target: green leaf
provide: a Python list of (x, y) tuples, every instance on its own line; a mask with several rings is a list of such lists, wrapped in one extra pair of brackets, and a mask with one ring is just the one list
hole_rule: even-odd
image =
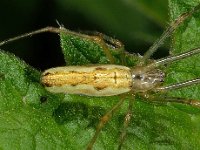
[[(173, 35), (172, 40), (172, 47), (170, 52), (172, 55), (191, 50), (192, 49), (200, 47), (199, 41), (200, 39), (200, 16), (198, 11), (189, 18), (177, 29)], [(181, 125), (182, 129), (175, 134), (179, 135), (176, 143), (180, 143), (178, 148), (183, 149), (195, 149), (200, 146), (199, 135), (200, 130), (199, 125), (200, 116), (199, 111), (191, 107), (182, 105), (179, 105), (175, 107), (182, 113), (184, 117), (181, 121)], [(168, 64), (167, 70), (167, 74), (166, 83), (175, 83), (188, 80), (190, 79), (199, 78), (200, 70), (200, 55), (196, 55), (169, 65)], [(199, 1), (177, 1), (169, 0), (171, 20), (173, 20), (179, 16), (183, 13), (188, 11), (195, 7), (195, 6), (199, 5)], [(170, 92), (170, 96), (179, 97), (187, 99), (193, 99), (200, 100), (200, 85), (193, 85), (193, 86)], [(179, 114), (173, 114), (177, 116)], [(179, 138), (179, 142), (178, 141)]]
[[(124, 149), (132, 149), (133, 146), (136, 149), (182, 149), (186, 147), (187, 149), (196, 147), (200, 144), (199, 140), (199, 129), (200, 129), (198, 125), (200, 120), (200, 110), (192, 107), (178, 104), (174, 104), (170, 103), (166, 105), (165, 104), (161, 105), (149, 103), (146, 103), (138, 99), (134, 104), (133, 114), (133, 118), (128, 129), (128, 136), (124, 144)], [(174, 83), (198, 77), (198, 70), (194, 70), (194, 67), (198, 67), (198, 56), (194, 56), (194, 57), (183, 60), (179, 63), (175, 63), (167, 67), (166, 70), (167, 77), (166, 80), (166, 84)], [(95, 148), (99, 149), (103, 147), (109, 147), (112, 149), (117, 147), (118, 142), (113, 143), (112, 140), (113, 138), (117, 141), (119, 137), (121, 129), (123, 128), (123, 118), (127, 109), (128, 102), (127, 102), (112, 119), (102, 132), (97, 141)], [(171, 91), (170, 95), (175, 97), (200, 99), (199, 94), (199, 88), (196, 84), (195, 86), (186, 89), (178, 90), (173, 93)], [(83, 102), (92, 106), (96, 106), (101, 107), (108, 111), (113, 105), (113, 103), (110, 104), (110, 98), (104, 97), (101, 104), (100, 104), (92, 100), (97, 98), (92, 98), (86, 102)], [(84, 55), (91, 52), (86, 46), (79, 46), (86, 48), (84, 49), (76, 50)], [(181, 67), (176, 64), (186, 65), (189, 71), (185, 70), (185, 66), (181, 68)], [(191, 67), (188, 67), (185, 62), (185, 61), (189, 60)], [(191, 44), (187, 44), (189, 45), (186, 50), (192, 49)], [(117, 103), (117, 97), (114, 97), (111, 99)], [(175, 18), (176, 18), (185, 11), (181, 11)], [(176, 47), (171, 53), (175, 54)], [(110, 128), (116, 129), (114, 130), (110, 129), (110, 131), (105, 129)], [(194, 34), (190, 40), (195, 39)], [(193, 74), (193, 76), (188, 75), (188, 72)], [(180, 33), (176, 36), (182, 36), (182, 33)], [(193, 7), (189, 7), (187, 11), (191, 9)], [(71, 38), (63, 40), (66, 41), (71, 40), (69, 39)], [(128, 56), (126, 59), (127, 60), (131, 59)], [(74, 58), (74, 64), (76, 64), (76, 60)], [(175, 43), (179, 42), (174, 40), (174, 44)], [(184, 52), (182, 51), (178, 51), (177, 53)], [(178, 77), (174, 78), (175, 74)], [(186, 41), (189, 39), (185, 37)], [(193, 30), (196, 29), (192, 26)], [(91, 63), (93, 61), (87, 61)], [(180, 68), (180, 74), (178, 74)], [(194, 87), (196, 92), (194, 93)], [(181, 27), (185, 25), (181, 25), (180, 29)], [(191, 34), (193, 32), (189, 31)], [(70, 49), (65, 49), (68, 51)], [(128, 97), (129, 100), (131, 97)], [(193, 72), (191, 72), (192, 68)], [(99, 51), (100, 49), (96, 50)], [(183, 74), (181, 73), (186, 72)]]
[(68, 65), (78, 65), (91, 64), (104, 63), (108, 63), (109, 61), (106, 57), (102, 49), (96, 42), (85, 35), (87, 37), (82, 37), (81, 34), (77, 35), (70, 35), (61, 34), (61, 42), (62, 50), (64, 55), (65, 61)]
[[(0, 82), (0, 133), (0, 145), (1, 149), (41, 149), (48, 149), (49, 147), (56, 148), (61, 148), (66, 146), (65, 138), (60, 130), (58, 126), (52, 118), (52, 111), (58, 106), (61, 96), (57, 95), (53, 95), (49, 93), (41, 86), (40, 81), (40, 73), (34, 69), (27, 65), (21, 60), (20, 60), (13, 55), (8, 53), (6, 53), (1, 50), (0, 53), (0, 75), (1, 73)], [(45, 100), (46, 102), (42, 101)]]
[[(92, 97), (80, 95), (60, 94), (53, 94), (46, 91), (40, 82), (40, 77), (41, 73), (26, 64), (21, 60), (11, 54), (0, 51), (0, 134), (0, 149), (85, 149), (88, 143), (94, 134), (97, 125), (101, 116), (113, 107), (121, 98), (120, 96), (104, 97)], [(137, 98), (134, 102), (132, 119), (127, 130), (127, 136), (122, 149), (197, 149), (200, 144), (199, 137), (200, 125), (200, 110), (196, 108), (179, 104), (158, 104), (146, 102)], [(91, 38), (81, 37), (77, 34), (76, 36), (70, 34), (68, 35), (61, 35), (61, 47), (67, 64), (74, 65), (109, 63), (102, 47)], [(124, 117), (127, 111), (128, 103), (132, 96), (128, 95), (124, 104), (103, 129), (94, 145), (95, 149), (117, 149), (120, 133), (123, 128)], [(182, 24), (180, 28), (174, 33), (171, 53), (176, 54), (199, 46), (198, 42), (200, 37), (198, 37), (200, 16), (197, 12), (192, 17)], [(199, 56), (192, 57), (167, 66), (166, 71), (167, 76), (165, 84), (174, 83), (197, 77), (200, 73)], [(118, 64), (124, 63), (128, 66), (134, 66), (140, 58), (135, 55), (125, 54), (125, 62), (121, 59), (123, 46), (119, 48), (107, 42), (109, 50)], [(182, 13), (194, 7), (197, 3), (186, 2), (170, 2), (170, 13), (173, 21)], [(185, 98), (189, 98), (200, 99), (199, 91), (200, 87), (196, 85), (189, 88), (174, 91), (169, 93), (170, 95)]]
[[(65, 61), (67, 65), (77, 65), (98, 64), (109, 64), (107, 63), (123, 64), (129, 66), (134, 66), (140, 58), (137, 55), (133, 54), (124, 53), (125, 51), (123, 44), (117, 40), (107, 36), (99, 33), (92, 35), (88, 35), (79, 33), (75, 33), (70, 31), (72, 33), (70, 34), (61, 34), (61, 41), (62, 53), (63, 51)], [(108, 55), (112, 56), (111, 57), (110, 59)]]
[[(195, 13), (188, 19), (177, 29), (173, 35), (172, 40), (172, 45), (171, 52), (170, 50), (171, 55), (178, 54), (182, 52), (185, 52), (200, 47), (199, 41), (200, 39), (200, 18), (199, 11)], [(168, 75), (166, 83), (174, 83), (183, 81), (191, 79), (198, 78), (200, 73), (200, 59), (199, 55), (197, 55), (177, 62), (172, 64), (168, 65), (167, 69)], [(187, 1), (179, 2), (169, 1), (170, 7), (170, 12), (172, 20), (173, 20), (179, 16), (183, 13), (188, 11), (190, 10), (199, 4), (199, 2), (197, 1)], [(186, 98), (195, 99), (200, 99), (200, 87), (199, 85), (195, 85), (189, 88), (184, 88), (175, 92), (171, 93), (172, 95), (177, 96), (181, 96)]]

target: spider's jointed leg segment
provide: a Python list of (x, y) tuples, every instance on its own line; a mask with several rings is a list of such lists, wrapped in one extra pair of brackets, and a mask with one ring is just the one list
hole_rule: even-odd
[(133, 109), (132, 111), (133, 105), (133, 104), (135, 96), (134, 97), (134, 98), (129, 100), (129, 103), (128, 110), (125, 116), (124, 121), (122, 132), (120, 136), (120, 145), (119, 143), (118, 150), (120, 150), (122, 148), (124, 140), (125, 140), (126, 136), (127, 129), (129, 124), (132, 117), (132, 113)]
[(115, 114), (115, 113), (121, 106), (125, 100), (125, 98), (122, 98), (116, 105), (112, 107), (112, 109), (105, 114), (100, 120), (99, 125), (98, 123), (97, 128), (93, 137), (89, 143), (87, 147), (87, 150), (91, 150), (92, 149), (95, 142), (98, 136), (102, 129), (108, 121), (112, 118), (113, 114)]

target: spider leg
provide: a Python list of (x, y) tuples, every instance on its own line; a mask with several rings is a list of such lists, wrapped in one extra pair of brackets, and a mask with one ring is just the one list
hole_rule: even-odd
[(111, 64), (116, 64), (116, 60), (115, 59), (111, 53), (109, 49), (109, 46), (119, 51), (121, 59), (121, 63), (122, 65), (126, 65), (125, 56), (124, 45), (118, 40), (101, 33), (98, 32), (94, 35), (96, 36), (90, 36), (90, 38), (91, 38), (96, 42), (100, 44), (103, 49), (106, 56), (107, 57)]
[(169, 102), (178, 103), (189, 105), (193, 107), (195, 107), (200, 108), (200, 101), (198, 100), (190, 99), (186, 99), (178, 97), (171, 97), (165, 96), (147, 95), (149, 94), (145, 95), (141, 94), (142, 97), (146, 97), (144, 98), (147, 99), (149, 101), (154, 102), (165, 103)]
[(121, 65), (126, 65), (125, 51), (123, 43), (118, 40), (103, 34), (103, 38), (106, 39), (104, 40), (110, 42), (116, 49), (117, 50), (120, 52), (121, 60)]
[(156, 41), (155, 42), (144, 55), (143, 58), (143, 62), (141, 62), (142, 64), (146, 62), (155, 51), (157, 51), (158, 48), (163, 44), (167, 37), (168, 39), (169, 35), (170, 37), (171, 35), (174, 31), (175, 30), (179, 27), (182, 22), (183, 22), (188, 18), (194, 13), (198, 11), (200, 8), (200, 4), (198, 5), (188, 12), (184, 13), (173, 22), (171, 24), (164, 32), (158, 40)]
[(170, 102), (172, 102), (184, 104), (191, 105), (191, 106), (200, 108), (200, 101), (198, 100), (190, 99), (186, 99), (175, 97), (165, 97), (165, 99), (164, 97), (165, 101)]
[[(190, 86), (195, 84), (199, 84), (200, 82), (200, 78), (195, 78), (197, 79), (194, 79), (178, 83), (167, 86), (159, 87), (154, 90), (155, 92), (159, 91), (166, 92), (172, 90), (178, 89)], [(174, 102), (179, 103), (186, 104), (196, 107), (200, 107), (200, 101), (198, 100), (189, 99), (185, 99), (173, 97), (159, 97), (161, 100), (169, 102)]]
[[(61, 34), (70, 34), (76, 36), (83, 37), (81, 38), (86, 38), (92, 40), (97, 43), (101, 46), (106, 56), (110, 62), (110, 63), (114, 64), (115, 62), (114, 58), (111, 53), (108, 46), (110, 42), (116, 49), (123, 50), (124, 50), (124, 48), (123, 44), (119, 41), (103, 34), (99, 33), (98, 35), (94, 36), (92, 36), (84, 34), (74, 32), (64, 28), (64, 27), (61, 26), (60, 28), (55, 27), (51, 27), (49, 26), (44, 28), (43, 28), (30, 32), (25, 33), (12, 38), (10, 38), (6, 40), (0, 42), (0, 46), (2, 46), (8, 43), (21, 39), (32, 36), (38, 34), (47, 32)], [(107, 41), (108, 43), (108, 44), (106, 43)]]
[(194, 55), (200, 54), (200, 48), (196, 48), (191, 50), (190, 50), (186, 52), (184, 52), (180, 54), (173, 56), (169, 56), (165, 58), (161, 59), (149, 64), (149, 65), (146, 66), (146, 69), (149, 70), (153, 69), (154, 68), (158, 67), (162, 65), (171, 63), (175, 61), (176, 61), (190, 57)]
[(118, 147), (118, 150), (121, 150), (121, 148), (126, 137), (126, 134), (127, 128), (130, 122), (132, 115), (132, 109), (134, 100), (132, 99), (130, 99), (129, 102), (128, 110), (124, 119), (123, 129), (121, 134), (120, 137), (120, 143)]
[(181, 88), (190, 86), (196, 84), (200, 84), (200, 78), (195, 78), (197, 79), (194, 79), (178, 83), (173, 84), (171, 85), (160, 87), (155, 88), (154, 92), (155, 91), (167, 91), (176, 89), (180, 89)]
[(109, 111), (101, 118), (96, 130), (96, 131), (93, 137), (89, 143), (87, 147), (87, 150), (91, 150), (98, 136), (102, 129), (105, 125), (112, 117), (114, 113), (118, 110), (125, 100), (125, 98), (122, 98), (117, 104), (113, 106), (111, 110)]
[(107, 44), (106, 45), (106, 40), (112, 43), (113, 41), (114, 43), (114, 39), (110, 38), (112, 37), (108, 38), (109, 37), (104, 35), (100, 33), (96, 36), (90, 36), (90, 38), (101, 46), (104, 52), (104, 53), (109, 61), (110, 61), (111, 64), (114, 64), (115, 62), (115, 60), (111, 53)]
[(47, 26), (49, 27), (46, 27), (30, 32), (25, 33), (12, 38), (7, 39), (0, 42), (0, 46), (2, 46), (8, 43), (21, 39), (28, 37), (30, 37), (37, 34), (49, 32), (51, 33), (55, 33), (60, 34), (58, 33), (70, 34), (75, 35), (84, 36), (84, 35), (74, 32), (73, 32), (62, 27), (59, 28), (55, 27)]

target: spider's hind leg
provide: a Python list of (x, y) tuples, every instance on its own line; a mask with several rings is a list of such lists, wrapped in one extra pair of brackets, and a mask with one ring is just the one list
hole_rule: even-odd
[(91, 150), (92, 149), (94, 144), (96, 141), (96, 140), (100, 133), (102, 129), (108, 121), (112, 118), (113, 114), (116, 114), (114, 113), (118, 110), (125, 100), (124, 96), (117, 104), (113, 106), (111, 110), (106, 113), (103, 117), (101, 117), (99, 124), (98, 123), (96, 131), (95, 133), (88, 145), (87, 148), (87, 150)]
[(123, 125), (123, 129), (120, 136), (120, 142), (118, 148), (118, 150), (121, 150), (121, 148), (123, 144), (126, 137), (126, 134), (128, 126), (132, 117), (132, 111), (134, 99), (130, 99), (129, 102), (128, 110), (125, 116)]

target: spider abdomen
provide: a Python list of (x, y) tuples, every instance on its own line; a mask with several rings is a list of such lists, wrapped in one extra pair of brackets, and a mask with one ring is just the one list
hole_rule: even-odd
[(48, 91), (56, 93), (57, 93), (80, 94), (92, 96), (108, 96), (117, 95), (128, 92), (132, 89), (132, 78), (130, 70), (128, 67), (117, 65), (97, 65), (95, 66), (72, 66), (60, 67), (52, 68), (47, 70), (42, 74), (41, 81)]

